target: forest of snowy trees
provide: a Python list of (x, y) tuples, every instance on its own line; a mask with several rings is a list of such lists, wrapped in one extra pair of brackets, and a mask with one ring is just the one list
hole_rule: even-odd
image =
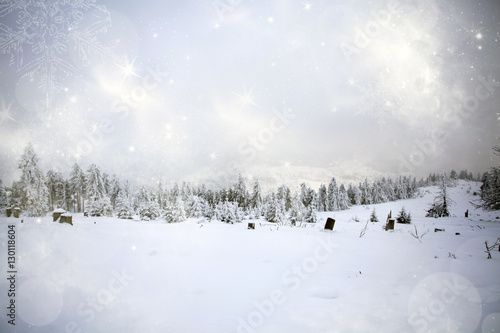
[[(169, 189), (165, 188), (160, 180), (155, 188), (144, 186), (132, 187), (129, 182), (103, 172), (97, 165), (92, 164), (84, 171), (76, 162), (69, 172), (69, 177), (65, 178), (62, 173), (51, 170), (45, 173), (40, 170), (38, 157), (30, 144), (24, 151), (19, 163), (22, 176), (9, 187), (5, 187), (0, 180), (0, 204), (1, 208), (19, 206), (27, 216), (43, 216), (57, 208), (72, 212), (86, 212), (91, 216), (114, 216), (125, 219), (131, 219), (136, 215), (142, 220), (154, 220), (162, 218), (169, 222), (181, 222), (190, 217), (212, 219), (230, 223), (239, 222), (243, 219), (254, 219), (263, 217), (270, 222), (281, 223), (316, 222), (316, 212), (344, 210), (354, 205), (370, 205), (414, 197), (419, 187), (439, 184), (442, 179), (440, 175), (431, 174), (426, 178), (418, 181), (414, 178), (402, 176), (396, 179), (384, 178), (371, 182), (366, 179), (358, 184), (338, 184), (334, 176), (328, 184), (322, 184), (316, 191), (303, 182), (300, 187), (300, 192), (293, 193), (288, 186), (282, 185), (275, 192), (264, 194), (258, 179), (247, 187), (245, 179), (240, 174), (236, 183), (230, 187), (216, 190), (207, 188), (204, 184), (196, 187), (184, 181), (180, 186), (176, 183)], [(483, 175), (483, 196), (488, 196), (494, 184), (499, 184), (498, 169), (494, 169)], [(458, 179), (479, 180), (465, 170), (460, 172), (452, 171), (449, 176), (450, 180)]]

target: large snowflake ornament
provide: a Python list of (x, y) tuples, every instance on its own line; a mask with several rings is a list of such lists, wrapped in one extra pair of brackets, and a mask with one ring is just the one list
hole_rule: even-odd
[(104, 6), (96, 4), (95, 0), (0, 0), (0, 53), (10, 55), (10, 64), (16, 66), (17, 71), (24, 76), (28, 76), (47, 97), (47, 108), (51, 103), (52, 96), (63, 89), (62, 81), (66, 77), (80, 74), (80, 68), (90, 65), (93, 52), (104, 60), (119, 60), (113, 52), (116, 42), (102, 43), (98, 36), (105, 33), (111, 25), (110, 15)]

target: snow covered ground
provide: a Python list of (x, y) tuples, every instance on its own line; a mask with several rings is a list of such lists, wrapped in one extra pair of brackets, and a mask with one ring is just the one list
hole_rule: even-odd
[[(460, 181), (458, 186), (449, 189), (451, 198), (457, 203), (451, 210), (453, 217), (437, 219), (424, 217), (425, 211), (438, 189), (434, 187), (423, 189), (424, 196), (414, 199), (375, 205), (380, 223), (369, 223), (364, 237), (359, 236), (373, 208), (360, 206), (342, 212), (318, 213), (318, 224), (301, 227), (278, 227), (261, 220), (256, 221), (256, 230), (247, 230), (247, 221), (232, 225), (215, 222), (202, 222), (192, 219), (180, 224), (167, 224), (163, 221), (139, 221), (74, 216), (74, 225), (54, 223), (51, 218), (0, 218), (0, 297), (2, 308), (0, 332), (120, 332), (124, 333), (213, 332), (498, 332), (500, 328), (500, 255), (497, 248), (492, 253), (493, 259), (487, 260), (484, 241), (494, 242), (500, 235), (500, 212), (476, 211), (469, 202), (480, 184)], [(15, 225), (17, 246), (16, 305), (16, 326), (8, 325), (7, 308), (9, 283), (7, 279), (7, 238), (9, 225)], [(396, 224), (394, 231), (384, 231), (383, 226), (390, 209), (395, 216), (403, 206), (412, 213), (413, 225)], [(326, 217), (334, 217), (336, 221), (334, 232), (322, 231)], [(430, 231), (419, 241), (410, 234), (416, 226), (419, 234)], [(468, 208), (470, 212), (469, 219), (463, 216)], [(361, 222), (352, 221), (356, 215)], [(446, 229), (435, 233), (435, 228)]]

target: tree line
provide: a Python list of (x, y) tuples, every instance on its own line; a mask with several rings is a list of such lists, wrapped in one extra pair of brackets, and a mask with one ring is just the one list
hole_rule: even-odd
[[(14, 181), (11, 188), (5, 188), (0, 181), (0, 206), (18, 206), (29, 216), (45, 216), (48, 212), (58, 208), (73, 212), (85, 212), (92, 216), (115, 216), (129, 220), (136, 214), (143, 220), (152, 220), (163, 218), (169, 222), (180, 222), (190, 217), (212, 219), (231, 223), (240, 221), (244, 218), (253, 219), (264, 217), (269, 221), (277, 223), (316, 222), (316, 212), (345, 210), (354, 205), (370, 205), (414, 197), (419, 187), (439, 184), (441, 177), (432, 173), (425, 179), (418, 180), (407, 176), (401, 176), (395, 179), (385, 178), (371, 182), (367, 178), (357, 185), (338, 184), (334, 176), (328, 184), (323, 184), (316, 190), (304, 183), (300, 184), (300, 191), (293, 193), (288, 186), (282, 185), (274, 192), (267, 194), (263, 193), (259, 180), (255, 180), (248, 190), (244, 176), (239, 175), (237, 182), (231, 186), (217, 190), (209, 189), (205, 185), (193, 186), (184, 181), (180, 186), (176, 183), (167, 190), (160, 180), (156, 187), (140, 186), (133, 189), (128, 181), (121, 180), (118, 176), (105, 173), (95, 164), (91, 164), (85, 171), (76, 163), (72, 166), (68, 179), (61, 172), (50, 170), (46, 173), (41, 172), (38, 158), (31, 144), (25, 148), (19, 163), (21, 174), (19, 181)], [(475, 180), (471, 173), (465, 170), (459, 173), (452, 171), (449, 178)]]

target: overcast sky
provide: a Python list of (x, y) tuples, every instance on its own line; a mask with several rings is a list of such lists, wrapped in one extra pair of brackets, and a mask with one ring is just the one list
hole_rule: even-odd
[(215, 1), (95, 1), (80, 7), (55, 1), (38, 1), (39, 5), (15, 5), (16, 1), (3, 1), (0, 7), (0, 177), (8, 183), (18, 177), (17, 162), (25, 146), (32, 142), (45, 170), (56, 168), (66, 173), (75, 161), (85, 168), (94, 161), (104, 170), (141, 183), (152, 183), (161, 177), (165, 183), (188, 181), (214, 181), (236, 177), (238, 172), (257, 177), (266, 170), (304, 177), (309, 168), (341, 174), (377, 175), (409, 173), (420, 176), (453, 168), (481, 172), (498, 163), (490, 148), (497, 143), (500, 126), (500, 1), (284, 1), (219, 0)]

